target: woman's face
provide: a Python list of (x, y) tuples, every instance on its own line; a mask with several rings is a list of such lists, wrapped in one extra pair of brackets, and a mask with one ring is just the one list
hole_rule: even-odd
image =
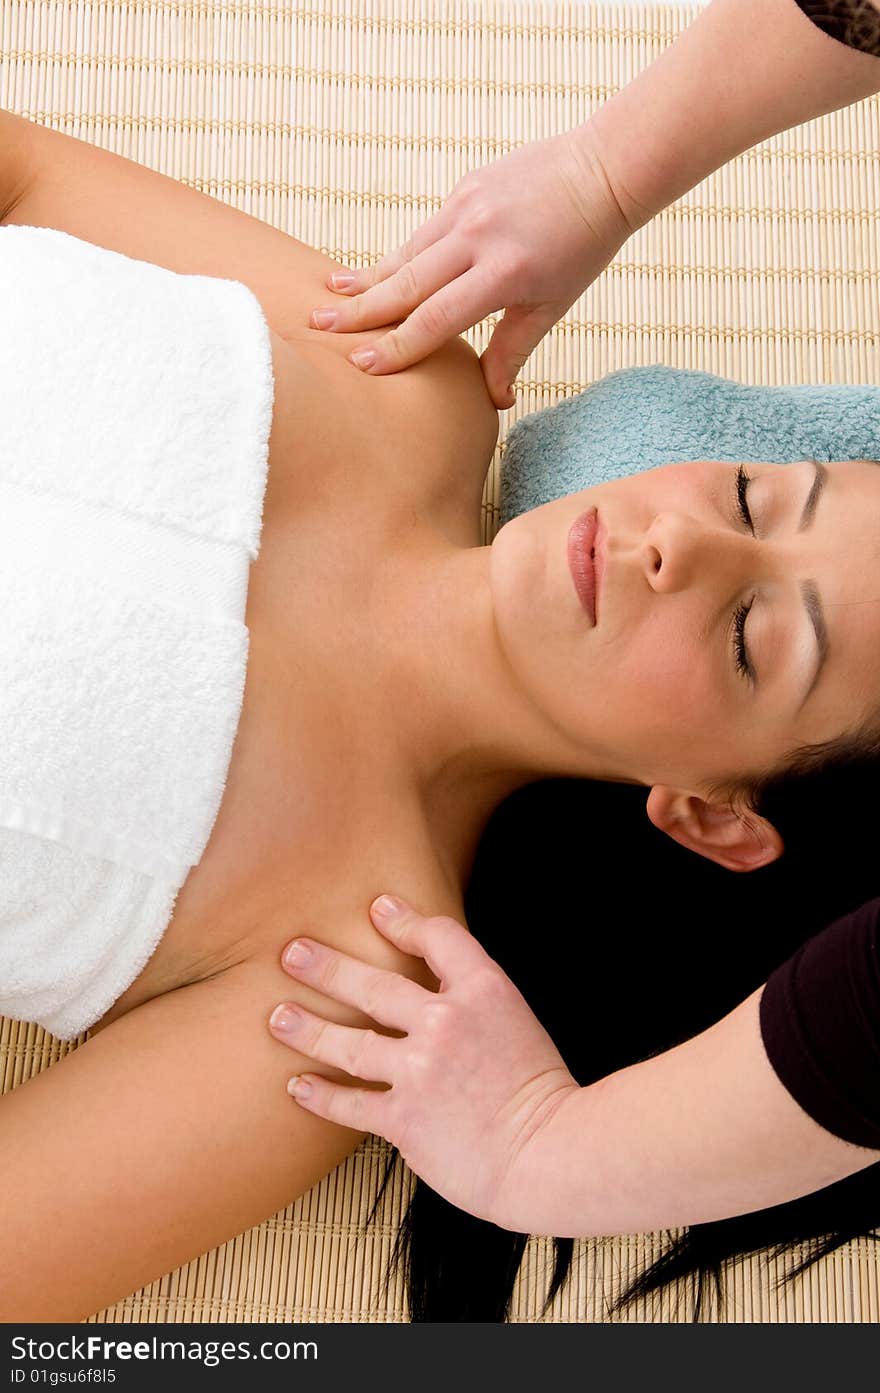
[[(517, 517), (500, 530), (492, 546), (491, 581), (498, 634), (518, 685), (572, 747), (585, 752), (583, 772), (700, 792), (719, 781), (772, 769), (791, 749), (837, 737), (880, 708), (880, 467), (871, 461), (779, 464), (675, 463), (574, 494)], [(569, 564), (568, 535), (577, 518), (596, 508), (595, 561), (597, 587), (595, 624), (580, 600)]]

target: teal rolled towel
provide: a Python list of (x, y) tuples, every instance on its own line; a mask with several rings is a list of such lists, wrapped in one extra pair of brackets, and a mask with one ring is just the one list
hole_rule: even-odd
[(786, 463), (804, 460), (880, 459), (880, 387), (859, 385), (750, 386), (706, 373), (655, 366), (617, 370), (574, 397), (517, 421), (507, 437), (500, 485), (500, 520), (502, 525), (519, 514), (570, 493), (667, 463), (695, 460)]

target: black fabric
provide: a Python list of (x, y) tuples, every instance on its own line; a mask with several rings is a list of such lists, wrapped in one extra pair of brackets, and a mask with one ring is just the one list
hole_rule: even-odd
[(805, 1112), (832, 1134), (862, 1146), (880, 1150), (880, 899), (875, 899), (836, 922), (805, 944), (769, 978), (760, 1001), (761, 1034), (767, 1055), (777, 1076)]
[(880, 57), (880, 14), (870, 0), (795, 0), (802, 12), (831, 37), (849, 46), (874, 56)]

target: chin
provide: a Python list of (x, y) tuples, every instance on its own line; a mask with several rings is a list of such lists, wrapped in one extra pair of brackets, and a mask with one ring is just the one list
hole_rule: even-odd
[(532, 514), (523, 514), (507, 523), (497, 534), (491, 545), (489, 575), (496, 629), (509, 662), (518, 670), (530, 649), (533, 653), (539, 641), (541, 618), (544, 608), (540, 598), (544, 594), (547, 565), (545, 545), (538, 531), (528, 523)]
[(512, 519), (499, 530), (491, 545), (489, 574), (496, 614), (521, 609), (546, 570), (546, 551), (545, 542), (538, 528), (531, 524), (535, 512), (529, 512)]
[[(564, 559), (565, 530), (554, 522), (552, 527), (544, 517), (535, 525), (540, 509), (513, 519), (499, 531), (491, 547), (489, 575), (496, 632), (515, 685), (554, 723), (579, 720), (581, 700), (575, 695), (577, 687), (572, 662), (582, 631), (581, 614)], [(573, 711), (564, 710), (571, 699)]]

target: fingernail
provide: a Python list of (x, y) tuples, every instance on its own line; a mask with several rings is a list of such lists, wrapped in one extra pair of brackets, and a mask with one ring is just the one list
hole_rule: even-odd
[(287, 1033), (294, 1031), (297, 1027), (301, 1019), (299, 1014), (294, 1008), (282, 1004), (275, 1008), (270, 1018), (270, 1024), (272, 1028), (280, 1032)]
[(372, 349), (363, 349), (355, 352), (350, 355), (350, 361), (356, 366), (362, 370), (368, 370), (376, 362), (377, 356), (376, 350)]
[(353, 275), (343, 274), (333, 274), (330, 278), (331, 287), (336, 290), (346, 289), (352, 286), (355, 279)]
[(337, 322), (338, 316), (335, 311), (327, 309), (317, 309), (312, 312), (312, 322), (313, 326), (319, 329), (326, 329), (331, 327)]
[(285, 951), (283, 957), (285, 964), (292, 966), (302, 966), (309, 962), (313, 956), (311, 948), (302, 940), (294, 940)]
[(376, 900), (371, 907), (373, 913), (381, 917), (391, 917), (404, 911), (404, 906), (401, 901), (391, 896), (383, 895)]
[(298, 1076), (292, 1076), (287, 1083), (287, 1091), (292, 1096), (300, 1098), (305, 1098), (311, 1095), (312, 1089), (311, 1083)]

